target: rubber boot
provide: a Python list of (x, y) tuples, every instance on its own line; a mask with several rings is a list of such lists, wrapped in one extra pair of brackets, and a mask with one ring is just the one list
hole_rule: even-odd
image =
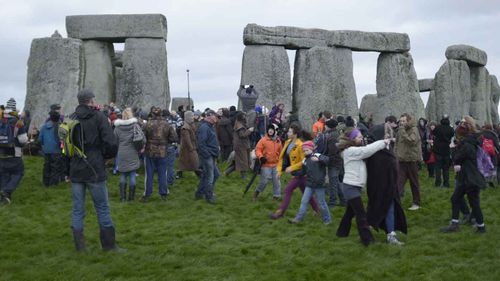
[(352, 208), (349, 203), (348, 203), (336, 233), (337, 238), (338, 237), (345, 237), (349, 236), (350, 231), (352, 223), (352, 219), (354, 216), (354, 212)]
[(129, 194), (128, 201), (134, 201), (135, 199), (135, 187), (136, 189), (135, 184), (133, 187), (132, 184), (129, 188)]
[(116, 244), (115, 239), (115, 229), (112, 225), (111, 227), (101, 227), (100, 230), (100, 239), (103, 251), (112, 251), (120, 253), (123, 253), (127, 251), (127, 249), (121, 248)]
[(359, 235), (364, 246), (368, 246), (370, 243), (374, 242), (374, 238), (370, 230), (368, 222), (366, 216), (366, 214), (361, 197), (357, 197), (348, 201), (349, 205), (353, 210), (356, 217), (357, 226)]
[(126, 184), (122, 183), (119, 184), (120, 196), (120, 200), (121, 202), (125, 202), (126, 200)]
[(83, 229), (81, 230), (75, 230), (73, 227), (72, 229), (73, 235), (76, 251), (80, 252), (84, 252), (86, 249), (84, 236)]

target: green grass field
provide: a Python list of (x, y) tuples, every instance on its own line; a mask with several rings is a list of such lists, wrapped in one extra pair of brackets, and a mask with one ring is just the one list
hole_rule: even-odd
[[(149, 203), (120, 203), (118, 199), (118, 176), (109, 176), (108, 183), (112, 216), (117, 232), (117, 242), (128, 250), (126, 254), (105, 253), (100, 250), (98, 227), (89, 194), (87, 198), (86, 234), (88, 253), (75, 253), (70, 227), (71, 197), (69, 184), (61, 184), (53, 188), (45, 188), (41, 183), (42, 158), (25, 157), (26, 170), (22, 183), (14, 194), (12, 205), (0, 206), (0, 280), (500, 280), (499, 217), (500, 189), (488, 188), (482, 192), (481, 199), (487, 230), (485, 235), (475, 234), (472, 226), (462, 226), (460, 233), (442, 234), (438, 229), (449, 222), (451, 189), (435, 189), (431, 180), (421, 173), (422, 208), (417, 212), (406, 211), (410, 233), (399, 237), (407, 244), (402, 247), (387, 245), (384, 232), (374, 233), (378, 242), (367, 248), (360, 244), (354, 222), (350, 237), (341, 239), (334, 236), (344, 208), (335, 207), (332, 211), (334, 224), (323, 225), (320, 218), (312, 215), (310, 208), (302, 225), (290, 225), (286, 219), (272, 221), (267, 217), (279, 204), (271, 200), (271, 185), (257, 202), (252, 202), (250, 192), (244, 199), (241, 194), (246, 183), (235, 174), (220, 178), (216, 185), (217, 205), (192, 200), (197, 180), (193, 173), (188, 173), (172, 187), (168, 202), (161, 201), (155, 188), (155, 194)], [(301, 194), (297, 189), (286, 217), (293, 217), (298, 210)], [(411, 205), (408, 185), (403, 205), (405, 209)], [(144, 173), (137, 179), (142, 183)]]

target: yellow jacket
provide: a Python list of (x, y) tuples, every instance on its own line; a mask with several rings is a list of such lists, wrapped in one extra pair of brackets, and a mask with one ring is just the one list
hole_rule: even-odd
[[(301, 170), (302, 168), (302, 162), (305, 157), (305, 156), (302, 149), (302, 142), (301, 140), (297, 138), (295, 142), (295, 145), (290, 152), (289, 157), (290, 166), (293, 172), (294, 171)], [(286, 153), (287, 149), (291, 142), (291, 139), (288, 139), (285, 143), (282, 150), (281, 151), (279, 159), (277, 169), (278, 167), (278, 174), (281, 176), (284, 171), (283, 166), (283, 159)]]

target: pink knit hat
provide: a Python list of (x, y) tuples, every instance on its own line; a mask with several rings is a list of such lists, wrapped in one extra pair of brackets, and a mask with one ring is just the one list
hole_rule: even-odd
[(305, 141), (304, 143), (303, 141), (302, 148), (303, 150), (308, 149), (312, 150), (313, 151), (315, 146), (313, 142), (311, 141)]

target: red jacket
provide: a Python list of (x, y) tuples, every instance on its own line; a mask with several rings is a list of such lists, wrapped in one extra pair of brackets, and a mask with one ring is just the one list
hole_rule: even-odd
[(257, 144), (255, 149), (256, 157), (260, 159), (261, 157), (265, 157), (267, 161), (262, 167), (276, 167), (278, 163), (280, 155), (282, 148), (282, 144), (279, 138), (277, 136), (274, 140), (266, 134), (263, 138), (261, 138)]

